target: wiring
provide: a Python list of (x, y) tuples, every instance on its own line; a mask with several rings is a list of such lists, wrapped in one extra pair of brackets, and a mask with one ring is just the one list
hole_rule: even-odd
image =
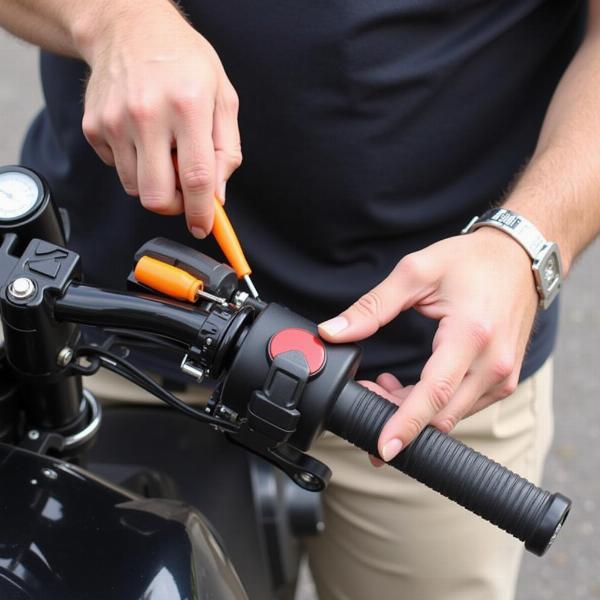
[(163, 346), (178, 351), (185, 351), (185, 345), (176, 342), (168, 338), (153, 334), (127, 329), (122, 329), (104, 328), (104, 332), (108, 333), (113, 335), (115, 339), (112, 343), (113, 346), (121, 343), (127, 343), (127, 345), (145, 348), (146, 347), (156, 348), (156, 346)]
[[(85, 358), (90, 361), (90, 366), (82, 366), (75, 360), (72, 365), (72, 369), (83, 375), (92, 375), (101, 366), (121, 376), (155, 396), (173, 408), (196, 420), (216, 426), (225, 431), (233, 433), (238, 432), (238, 427), (222, 419), (208, 414), (189, 405), (164, 388), (148, 375), (119, 355), (100, 346), (91, 345), (78, 347), (75, 353), (75, 359)], [(110, 342), (110, 346), (115, 344), (114, 338)]]

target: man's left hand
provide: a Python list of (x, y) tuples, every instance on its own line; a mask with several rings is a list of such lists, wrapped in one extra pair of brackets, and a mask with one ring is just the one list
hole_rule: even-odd
[(356, 341), (367, 338), (403, 311), (413, 308), (425, 316), (440, 322), (432, 343), (432, 354), (423, 369), (420, 380), (409, 391), (394, 395), (393, 382), (385, 381), (383, 387), (372, 382), (368, 387), (399, 403), (399, 409), (383, 428), (377, 448), (383, 460), (389, 461), (415, 438), (428, 423), (445, 432), (452, 430), (461, 419), (511, 394), (517, 386), (522, 363), (538, 304), (530, 258), (514, 239), (495, 229), (484, 227), (471, 234), (446, 239), (403, 258), (387, 278), (338, 316), (319, 325), (319, 332), (325, 340), (336, 343)]

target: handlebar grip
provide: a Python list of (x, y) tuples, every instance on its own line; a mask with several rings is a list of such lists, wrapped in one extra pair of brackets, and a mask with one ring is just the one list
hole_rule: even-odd
[[(543, 555), (554, 540), (569, 512), (572, 501), (560, 494), (551, 494), (469, 447), (428, 425), (418, 437), (392, 460), (389, 464), (525, 542), (526, 549), (539, 556)], [(349, 382), (342, 391), (328, 419), (327, 429), (373, 455), (378, 457), (377, 442), (384, 425), (397, 409), (396, 405), (354, 382)]]

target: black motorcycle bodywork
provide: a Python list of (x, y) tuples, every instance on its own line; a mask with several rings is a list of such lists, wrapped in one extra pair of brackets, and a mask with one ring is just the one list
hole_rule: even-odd
[(208, 599), (243, 600), (247, 597), (232, 567), (201, 514), (184, 503), (171, 500), (142, 498), (110, 484), (68, 463), (4, 444), (0, 444), (0, 571), (0, 597), (4, 600), (24, 600), (32, 598), (50, 600), (100, 600), (113, 599), (150, 600)]

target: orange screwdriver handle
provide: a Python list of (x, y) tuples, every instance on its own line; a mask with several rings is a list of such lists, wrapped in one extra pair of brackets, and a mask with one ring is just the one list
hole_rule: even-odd
[[(244, 254), (236, 234), (222, 204), (219, 199), (215, 197), (214, 202), (214, 221), (212, 233), (228, 261), (236, 273), (238, 278), (250, 275), (252, 272)], [(174, 149), (171, 154), (174, 168), (177, 175), (178, 175), (177, 151)], [(177, 176), (177, 189), (181, 189), (179, 179)]]
[(138, 282), (173, 298), (180, 300), (186, 300), (194, 303), (197, 299), (198, 292), (203, 290), (203, 282), (185, 271), (179, 268), (147, 256), (143, 256), (138, 262), (135, 268), (134, 273)]
[(252, 273), (252, 272), (230, 221), (221, 202), (215, 197), (215, 206), (214, 221), (212, 233), (226, 257), (236, 274), (239, 279)]

